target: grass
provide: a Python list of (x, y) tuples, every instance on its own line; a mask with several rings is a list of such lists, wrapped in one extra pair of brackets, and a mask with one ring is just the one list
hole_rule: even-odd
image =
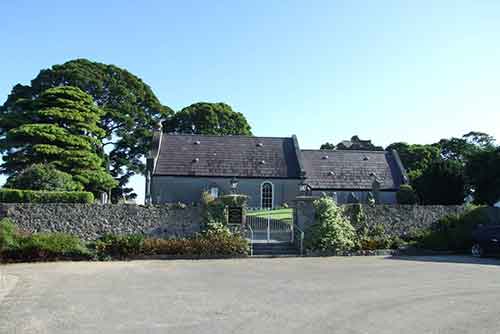
[(267, 210), (247, 211), (247, 216), (263, 217), (267, 218), (269, 216), (273, 219), (281, 220), (286, 219), (292, 219), (293, 213), (293, 209), (291, 208), (283, 208), (281, 209)]

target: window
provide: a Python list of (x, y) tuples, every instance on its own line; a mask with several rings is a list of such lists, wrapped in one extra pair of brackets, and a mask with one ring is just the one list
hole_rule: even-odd
[(273, 184), (270, 182), (264, 182), (261, 186), (261, 207), (264, 208), (269, 208), (269, 209), (273, 208)]
[(210, 189), (210, 193), (213, 198), (218, 198), (219, 190), (217, 187), (211, 187)]

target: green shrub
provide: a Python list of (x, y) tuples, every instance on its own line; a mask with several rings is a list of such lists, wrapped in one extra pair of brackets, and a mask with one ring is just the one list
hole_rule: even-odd
[(93, 203), (94, 197), (92, 193), (88, 192), (80, 192), (50, 191), (41, 191), (25, 190), (2, 188), (4, 189), (0, 189), (0, 202), (9, 203)]
[(456, 252), (468, 251), (471, 247), (473, 242), (472, 237), (473, 231), (477, 225), (485, 225), (493, 223), (487, 213), (488, 207), (478, 207), (469, 209), (463, 215), (449, 215), (442, 218), (432, 225), (430, 229), (421, 233), (418, 243), (420, 247), (428, 249), (439, 250), (458, 251)]
[(2, 251), (2, 259), (10, 261), (42, 261), (63, 259), (80, 260), (91, 258), (91, 254), (79, 238), (63, 233), (50, 233), (24, 234), (16, 233), (14, 245)]
[(316, 214), (316, 222), (307, 230), (305, 244), (307, 249), (326, 252), (334, 252), (351, 250), (356, 246), (356, 239), (355, 230), (343, 213), (342, 209), (336, 205), (335, 201), (329, 197), (322, 197), (314, 202)]
[(5, 218), (0, 221), (0, 253), (4, 250), (6, 250), (12, 248), (16, 245), (16, 227), (14, 223), (9, 219)]
[(144, 236), (138, 234), (128, 235), (116, 235), (106, 234), (96, 241), (94, 245), (97, 255), (100, 259), (104, 259), (108, 257), (115, 258), (126, 258), (131, 256), (135, 256), (141, 254), (143, 249), (144, 243)]
[(52, 191), (79, 191), (83, 190), (83, 186), (79, 183), (74, 181), (70, 174), (60, 171), (51, 165), (36, 164), (27, 168), (20, 173), (9, 178), (4, 186), (9, 188), (29, 190)]
[(201, 200), (203, 212), (202, 213), (202, 218), (204, 225), (204, 229), (208, 227), (209, 224), (224, 223), (226, 220), (226, 215), (225, 204), (219, 199), (213, 197), (210, 193), (206, 191), (202, 193)]
[(359, 248), (365, 250), (387, 249), (392, 248), (397, 248), (398, 246), (399, 240), (397, 240), (385, 232), (383, 225), (377, 224), (366, 230), (364, 234), (358, 235), (359, 241)]
[(418, 198), (416, 194), (411, 185), (406, 184), (402, 184), (404, 185), (401, 185), (399, 190), (396, 194), (397, 203), (400, 204), (408, 204), (413, 205), (418, 203)]
[(247, 255), (249, 251), (249, 245), (247, 240), (241, 236), (237, 234), (226, 233), (226, 231), (219, 233), (213, 231), (188, 239), (145, 239), (144, 244), (144, 253), (152, 255), (190, 256), (196, 257), (217, 256), (230, 256)]

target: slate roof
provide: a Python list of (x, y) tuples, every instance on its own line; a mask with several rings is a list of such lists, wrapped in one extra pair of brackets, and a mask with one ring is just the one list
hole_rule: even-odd
[(282, 138), (274, 137), (224, 136), (173, 134), (163, 134), (159, 144), (159, 151), (152, 175), (225, 177), (274, 178), (300, 178), (300, 170), (298, 158), (298, 145), (295, 137)]
[(405, 175), (396, 152), (378, 151), (338, 150), (302, 150), (301, 152), (303, 165), (306, 173), (306, 183), (313, 189), (324, 190), (328, 189), (365, 190), (372, 189), (372, 186), (375, 176), (381, 184), (380, 190), (393, 190), (398, 189), (405, 179)]

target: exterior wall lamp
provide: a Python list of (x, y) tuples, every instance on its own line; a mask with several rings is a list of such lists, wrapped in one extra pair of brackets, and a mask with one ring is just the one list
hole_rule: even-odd
[(308, 188), (306, 183), (303, 180), (299, 185), (299, 189), (300, 193), (304, 196), (306, 195), (307, 189)]
[(233, 177), (230, 181), (231, 192), (234, 193), (236, 193), (236, 190), (238, 186), (239, 181), (235, 178), (237, 177)]

